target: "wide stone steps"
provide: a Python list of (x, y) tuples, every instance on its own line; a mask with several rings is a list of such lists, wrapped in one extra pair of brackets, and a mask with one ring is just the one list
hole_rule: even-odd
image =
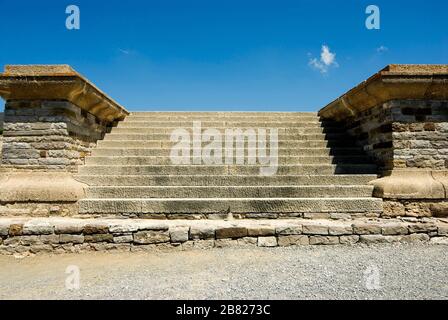
[(331, 213), (369, 213), (382, 211), (382, 199), (368, 198), (320, 198), (199, 198), (171, 198), (157, 199), (137, 198), (133, 199), (123, 198), (97, 199), (92, 198), (88, 199), (80, 200), (79, 204), (80, 208), (80, 213), (91, 214), (125, 215), (128, 214), (138, 215), (145, 214), (210, 214), (230, 212), (237, 214), (243, 214), (252, 213), (256, 214), (267, 213), (277, 213), (290, 214), (314, 212)]
[[(106, 140), (98, 141), (98, 148), (103, 149), (115, 148), (124, 149), (133, 149), (140, 148), (144, 149), (153, 148), (171, 148), (177, 143), (166, 140), (139, 141), (131, 140), (118, 140), (116, 141), (112, 140), (104, 141)], [(311, 140), (307, 141), (289, 140), (282, 140), (278, 141), (278, 148), (324, 148), (347, 147), (347, 141), (333, 140), (332, 141), (326, 140)], [(211, 142), (202, 142), (200, 146), (206, 146)], [(246, 140), (245, 141), (244, 145), (246, 149), (248, 144)], [(267, 142), (268, 147), (270, 145), (269, 140)]]
[[(90, 186), (86, 190), (87, 198), (80, 201), (80, 214), (92, 215), (151, 218), (170, 216), (171, 218), (209, 218), (233, 213), (246, 218), (271, 217), (301, 217), (305, 214), (351, 214), (357, 216), (382, 212), (382, 200), (372, 197), (373, 187), (367, 183), (377, 178), (377, 168), (363, 151), (338, 123), (320, 120), (315, 112), (284, 113), (280, 112), (268, 113), (246, 112), (135, 112), (111, 130), (86, 159), (86, 165), (79, 168), (76, 179)], [(244, 164), (235, 164), (209, 165), (195, 163), (176, 165), (170, 157), (173, 147), (178, 143), (171, 141), (171, 134), (177, 129), (185, 129), (191, 139), (190, 161), (200, 151), (196, 148), (210, 145), (207, 141), (197, 141), (197, 137), (193, 137), (193, 126), (200, 122), (202, 133), (208, 129), (217, 129), (222, 135), (225, 148), (225, 129), (240, 129), (243, 133), (250, 128), (258, 135), (260, 129), (267, 129), (267, 154), (270, 154), (270, 129), (278, 129), (278, 166), (274, 175), (265, 176), (268, 166), (248, 164), (248, 141), (244, 142)], [(241, 146), (234, 145), (234, 158)], [(223, 149), (223, 162), (226, 154)]]
[[(341, 141), (345, 140), (350, 141), (354, 140), (344, 133), (320, 133), (312, 134), (305, 132), (306, 133), (286, 134), (281, 134), (279, 133), (278, 137), (279, 141), (284, 140), (296, 140), (301, 141), (318, 140), (322, 141), (333, 140), (337, 140)], [(171, 134), (160, 133), (146, 134), (140, 134), (136, 133), (134, 134), (114, 133), (114, 129), (112, 132), (106, 135), (104, 139), (106, 141), (116, 141), (125, 140), (144, 141), (161, 140), (170, 141)]]
[[(202, 175), (206, 174), (211, 175), (254, 175), (261, 174), (263, 168), (267, 166), (253, 165), (214, 165), (210, 166), (204, 165), (148, 165), (144, 166), (140, 165), (132, 166), (115, 166), (106, 164), (104, 165), (94, 165), (84, 166), (79, 168), (79, 174), (84, 175), (91, 174), (134, 175), (144, 174), (147, 175)], [(309, 165), (279, 165), (277, 171), (277, 175), (304, 175), (308, 174), (312, 175), (323, 174), (371, 174), (376, 173), (376, 166), (368, 164), (352, 164), (330, 165), (326, 164), (318, 165), (313, 164)]]
[(90, 187), (87, 192), (87, 197), (92, 198), (298, 198), (314, 198), (318, 197), (327, 198), (366, 197), (372, 196), (373, 186), (366, 185), (362, 186), (357, 186), (119, 186), (110, 186)]
[[(363, 155), (362, 149), (358, 147), (351, 147), (343, 148), (345, 147), (325, 148), (288, 148), (284, 147), (282, 148), (278, 148), (278, 156), (328, 156), (332, 155), (337, 156), (341, 156), (345, 155), (350, 156)], [(93, 157), (106, 156), (136, 157), (159, 156), (170, 156), (172, 148), (124, 148), (120, 149), (116, 148), (98, 148), (93, 150), (91, 154)], [(198, 149), (192, 149), (191, 154)], [(247, 148), (245, 153), (247, 156)]]
[[(169, 156), (93, 156), (86, 159), (86, 165), (102, 165), (104, 164), (113, 165), (169, 165), (173, 162)], [(363, 155), (357, 156), (349, 155), (351, 156), (278, 156), (278, 162), (280, 165), (303, 164), (335, 164), (339, 163), (352, 164), (367, 164), (371, 163), (371, 159)]]
[(302, 186), (315, 185), (317, 181), (320, 186), (332, 185), (336, 186), (355, 185), (366, 185), (371, 181), (378, 177), (374, 175), (365, 174), (361, 175), (295, 175), (281, 176), (239, 175), (171, 175), (106, 175), (76, 175), (75, 177), (79, 182), (87, 183), (91, 186), (271, 186)]

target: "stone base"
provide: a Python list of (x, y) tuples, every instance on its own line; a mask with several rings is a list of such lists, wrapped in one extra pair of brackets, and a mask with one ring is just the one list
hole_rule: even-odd
[(384, 209), (382, 217), (419, 217), (417, 218), (425, 217), (448, 218), (448, 200), (427, 200), (423, 199), (419, 200), (410, 200), (396, 199), (394, 200), (390, 199), (384, 201), (383, 207)]
[(84, 189), (85, 185), (75, 180), (70, 173), (58, 172), (51, 173), (41, 172), (5, 172), (0, 180), (0, 216), (4, 215), (11, 216), (27, 215), (32, 216), (46, 216), (57, 215), (61, 216), (76, 215), (78, 211), (77, 201), (85, 197)]
[(370, 184), (374, 186), (374, 196), (385, 199), (404, 199), (408, 200), (413, 199), (437, 199), (439, 200), (447, 198), (448, 182), (448, 171), (435, 171), (419, 169), (396, 169), (391, 172), (387, 173), (385, 177), (371, 181)]
[(417, 219), (413, 218), (393, 219), (357, 219), (344, 221), (295, 219), (291, 220), (189, 221), (182, 220), (161, 221), (134, 219), (136, 220), (52, 218), (2, 218), (0, 222), (0, 254), (11, 255), (27, 255), (41, 253), (75, 253), (85, 251), (119, 250), (124, 251), (182, 250), (220, 248), (273, 247), (312, 245), (341, 245), (391, 243), (421, 243), (448, 244), (448, 219)]

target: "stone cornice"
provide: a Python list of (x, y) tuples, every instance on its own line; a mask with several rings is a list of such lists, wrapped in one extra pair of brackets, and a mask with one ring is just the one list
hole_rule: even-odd
[(335, 100), (319, 111), (319, 115), (323, 118), (328, 119), (333, 119), (339, 121), (350, 117), (355, 116), (359, 113), (388, 101), (398, 99), (433, 100), (448, 100), (448, 65), (388, 65), (388, 66)]
[(0, 96), (6, 100), (66, 100), (76, 105), (80, 108), (94, 115), (101, 120), (109, 122), (124, 119), (129, 113), (126, 109), (113, 100), (84, 77), (75, 71), (69, 65), (29, 65), (25, 66), (17, 65), (15, 66), (6, 66), (4, 72), (0, 74)]

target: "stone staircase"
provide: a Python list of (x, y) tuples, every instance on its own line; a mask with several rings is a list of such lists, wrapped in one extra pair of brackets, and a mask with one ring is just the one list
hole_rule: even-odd
[[(348, 135), (335, 123), (320, 121), (316, 113), (255, 113), (213, 112), (190, 113), (160, 112), (137, 112), (130, 115), (109, 133), (86, 160), (85, 166), (80, 167), (76, 179), (88, 185), (87, 198), (80, 201), (80, 214), (100, 216), (119, 216), (147, 218), (222, 218), (231, 215), (241, 218), (331, 217), (344, 215), (361, 216), (382, 211), (382, 200), (372, 197), (373, 187), (367, 183), (376, 178), (376, 167)], [(263, 177), (259, 172), (259, 165), (173, 165), (169, 156), (174, 142), (169, 141), (172, 131), (178, 128), (191, 129), (194, 121), (201, 121), (202, 129), (215, 128), (224, 133), (225, 128), (278, 128), (278, 141), (279, 161), (277, 175)]]

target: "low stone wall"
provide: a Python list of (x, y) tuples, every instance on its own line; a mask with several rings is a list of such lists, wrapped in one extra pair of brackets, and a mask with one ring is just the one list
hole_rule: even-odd
[(23, 101), (8, 101), (5, 106), (4, 140), (3, 144), (2, 159), (3, 168), (16, 170), (51, 171), (63, 171), (76, 172), (78, 166), (84, 164), (84, 159), (96, 145), (97, 141), (102, 139), (113, 123), (107, 123), (67, 101)]
[(400, 242), (404, 243), (425, 242), (436, 244), (448, 244), (448, 219), (370, 219), (341, 221), (317, 220), (313, 221), (295, 220), (243, 221), (178, 221), (112, 220), (96, 219), (92, 220), (72, 219), (0, 219), (0, 254), (10, 255), (15, 254), (24, 255), (42, 253), (73, 253), (85, 251), (121, 250), (126, 251), (157, 250), (181, 250), (255, 246), (264, 247), (307, 245), (352, 245), (357, 243), (368, 244)]
[(417, 169), (421, 168), (439, 170), (444, 170), (448, 168), (448, 101), (392, 100), (352, 116), (344, 121), (348, 133), (355, 137), (357, 141), (364, 149), (377, 163), (381, 171), (389, 171), (395, 168), (412, 169)]

